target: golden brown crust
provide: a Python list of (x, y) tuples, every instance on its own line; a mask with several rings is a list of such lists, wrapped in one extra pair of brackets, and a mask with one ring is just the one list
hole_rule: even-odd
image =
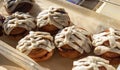
[(114, 65), (115, 64), (119, 64), (120, 62), (120, 55), (116, 53), (112, 52), (109, 52), (109, 51), (101, 55), (102, 57), (110, 61), (111, 62), (109, 63)]
[(115, 65), (116, 65), (120, 64), (120, 57), (110, 58), (105, 56), (101, 56), (101, 57), (110, 61), (110, 64)]
[(16, 35), (24, 33), (26, 30), (26, 29), (19, 27), (14, 28), (11, 32), (10, 35)]
[(6, 37), (12, 40), (18, 41), (22, 38), (27, 35), (29, 31), (28, 31), (23, 28), (22, 28), (16, 27), (18, 28), (13, 29), (8, 37), (7, 35)]
[(41, 57), (48, 53), (48, 51), (40, 48), (40, 50), (38, 47), (37, 49), (33, 49), (29, 54), (28, 56), (32, 58), (36, 58)]
[(108, 70), (103, 66), (102, 66), (98, 68), (100, 69), (98, 70)]
[(26, 35), (28, 34), (28, 30), (27, 32), (26, 29), (18, 27), (17, 27), (13, 29), (8, 37), (9, 39), (18, 41)]
[(31, 58), (37, 62), (45, 61), (51, 58), (54, 52), (55, 51), (50, 51), (52, 52), (49, 52), (43, 56), (41, 57), (33, 58)]
[(59, 29), (53, 25), (48, 24), (44, 26), (39, 29), (39, 30), (51, 33), (52, 34), (56, 34), (57, 33)]
[(103, 54), (102, 55), (102, 56), (107, 57), (113, 58), (118, 57), (120, 56), (119, 54), (112, 52), (107, 52)]
[(68, 52), (61, 51), (63, 52), (59, 51), (59, 54), (64, 57), (73, 59), (79, 57), (81, 54), (79, 52), (75, 51), (66, 51)]
[(75, 50), (68, 45), (66, 45), (62, 46), (59, 50), (58, 48), (59, 53), (61, 56), (73, 59), (78, 57), (82, 55), (81, 53)]
[[(107, 52), (103, 54), (101, 55), (103, 56), (112, 58), (110, 57), (116, 57), (120, 56), (119, 54), (112, 52), (108, 52), (110, 51)], [(109, 41), (108, 40), (104, 42), (103, 45), (108, 46), (109, 46)], [(107, 32), (109, 32), (109, 30), (104, 31)]]

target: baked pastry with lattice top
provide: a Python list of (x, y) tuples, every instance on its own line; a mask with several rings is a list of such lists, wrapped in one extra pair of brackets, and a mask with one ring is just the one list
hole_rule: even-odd
[(88, 57), (81, 59), (78, 60), (73, 62), (73, 66), (72, 70), (116, 70), (113, 66), (109, 64), (109, 61), (99, 57), (93, 56), (88, 56)]
[(90, 36), (89, 31), (88, 33), (85, 29), (75, 26), (69, 26), (71, 27), (67, 27), (62, 30), (59, 32), (58, 33), (55, 37), (55, 44), (58, 49), (58, 50), (61, 56), (62, 55), (64, 57), (71, 58), (75, 58), (85, 54), (86, 53), (90, 53), (91, 51), (92, 45), (91, 47), (91, 42), (89, 36), (90, 38), (89, 34)]
[[(105, 30), (104, 31), (97, 34), (94, 34), (92, 37), (92, 41), (93, 39), (92, 43), (94, 47), (95, 47), (94, 52), (96, 55), (99, 55), (106, 58), (107, 56), (107, 58), (111, 58), (111, 60), (114, 60), (115, 58), (116, 61), (111, 61), (115, 63), (115, 62), (120, 63), (120, 34), (120, 30), (115, 29), (111, 28), (109, 28)], [(118, 59), (119, 61), (117, 61)]]
[(39, 15), (37, 17), (37, 26), (39, 30), (49, 32), (52, 34), (58, 33), (57, 32), (57, 31), (71, 25), (70, 19), (68, 13), (64, 10), (66, 9), (61, 8), (57, 8), (51, 7), (47, 10), (45, 10), (39, 13)]
[(26, 33), (24, 32), (28, 31), (32, 30), (36, 28), (35, 20), (34, 17), (33, 17), (27, 13), (17, 12), (13, 14), (9, 16), (8, 16), (3, 24), (4, 32), (8, 35), (17, 35), (22, 33)]
[(49, 33), (45, 32), (41, 32), (37, 31), (36, 32), (30, 31), (30, 33), (19, 41), (17, 46), (16, 49), (23, 53), (24, 53), (36, 61), (44, 61), (48, 59), (53, 55), (55, 46), (54, 47), (53, 38)]

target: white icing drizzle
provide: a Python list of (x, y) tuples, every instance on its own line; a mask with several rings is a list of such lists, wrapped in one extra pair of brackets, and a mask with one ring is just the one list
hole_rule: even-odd
[(7, 18), (3, 24), (3, 27), (6, 34), (9, 35), (12, 30), (16, 27), (19, 27), (24, 28), (29, 31), (35, 28), (36, 27), (35, 20), (32, 16), (27, 13), (15, 12), (17, 13), (15, 13), (8, 17)]
[(16, 45), (16, 49), (20, 50), (19, 51), (24, 53), (28, 55), (32, 50), (32, 49), (41, 48), (47, 50), (49, 52), (51, 52), (55, 47), (53, 42), (53, 38), (49, 33), (45, 32), (39, 32), (35, 31), (37, 32), (30, 31), (28, 35), (23, 38), (19, 41), (17, 47)]
[(32, 2), (35, 0), (4, 0), (4, 5), (8, 10), (6, 11), (13, 12), (18, 5), (19, 4), (24, 2), (32, 4)]
[(109, 65), (109, 61), (99, 57), (93, 56), (89, 56), (87, 57), (73, 62), (73, 66), (72, 70), (99, 70), (99, 67), (105, 67), (106, 69), (107, 70), (117, 70), (111, 65)]
[[(109, 51), (110, 52), (112, 52), (120, 54), (120, 42), (117, 40), (120, 40), (120, 31), (118, 30), (112, 29), (114, 28), (109, 28), (107, 32), (104, 31), (104, 32), (98, 34), (94, 34), (92, 37), (93, 41), (92, 43), (94, 47), (95, 46), (94, 54), (95, 53), (97, 55), (101, 55)], [(103, 44), (107, 41), (109, 42), (109, 45), (108, 46)]]
[(85, 51), (87, 53), (89, 53), (91, 50), (91, 42), (89, 38), (85, 36), (90, 34), (85, 30), (81, 28), (74, 26), (69, 26), (71, 27), (67, 27), (60, 31), (55, 37), (55, 43), (58, 48), (59, 48), (67, 44), (68, 45), (77, 51), (81, 53), (83, 53)]
[(40, 28), (48, 24), (51, 24), (55, 26), (59, 29), (63, 29), (63, 28), (71, 25), (70, 20), (70, 19), (67, 12), (62, 8), (55, 8), (51, 7), (47, 10), (45, 10), (40, 13), (37, 17), (37, 26)]

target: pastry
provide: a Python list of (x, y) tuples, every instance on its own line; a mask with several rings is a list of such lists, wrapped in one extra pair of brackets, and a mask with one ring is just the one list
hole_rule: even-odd
[(24, 13), (28, 12), (32, 9), (34, 1), (35, 0), (4, 0), (4, 4), (5, 8), (9, 14), (11, 14), (18, 11), (19, 12), (24, 12)]
[[(92, 43), (95, 48), (94, 51), (95, 54), (101, 56), (105, 58), (109, 58), (108, 59), (110, 58), (114, 63), (113, 59), (114, 60), (116, 60), (115, 63), (116, 62), (120, 63), (120, 34), (120, 30), (115, 29), (111, 28), (109, 28), (105, 30), (104, 31), (97, 34), (94, 34), (92, 37), (92, 41), (93, 39)], [(117, 61), (118, 59), (119, 61)]]
[(27, 32), (25, 31), (29, 31), (35, 29), (36, 25), (35, 23), (35, 19), (30, 15), (27, 13), (17, 12), (13, 14), (12, 15), (8, 16), (3, 24), (4, 32), (8, 35), (17, 35)]
[(57, 8), (51, 7), (47, 10), (45, 10), (40, 13), (39, 14), (37, 17), (37, 26), (39, 30), (49, 32), (52, 34), (58, 33), (57, 32), (58, 30), (63, 29), (63, 28), (71, 25), (70, 19), (67, 12), (62, 8)]
[(45, 32), (41, 32), (35, 31), (37, 32), (30, 31), (30, 33), (19, 41), (17, 46), (16, 49), (23, 53), (24, 53), (36, 61), (44, 61), (48, 59), (53, 55), (55, 46), (54, 47), (53, 38), (49, 33)]
[(0, 17), (0, 36), (3, 35), (2, 29), (3, 30), (2, 26), (5, 19), (5, 16), (4, 18), (1, 14)]
[(91, 42), (89, 38), (89, 34), (85, 29), (75, 26), (69, 26), (71, 27), (67, 27), (65, 28), (59, 32), (58, 33), (55, 37), (55, 44), (58, 49), (58, 51), (60, 54), (61, 55), (64, 57), (71, 58), (76, 58), (80, 56), (85, 54), (86, 53), (90, 53), (91, 51), (92, 45), (91, 47)]
[(73, 66), (72, 70), (116, 70), (113, 66), (109, 64), (109, 61), (99, 57), (93, 56), (88, 56), (88, 57), (81, 59), (78, 60), (73, 62)]

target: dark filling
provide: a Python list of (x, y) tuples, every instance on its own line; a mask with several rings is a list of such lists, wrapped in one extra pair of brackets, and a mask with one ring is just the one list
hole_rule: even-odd
[(3, 35), (2, 28), (1, 26), (0, 28), (0, 36), (2, 36)]
[(120, 50), (120, 48), (116, 47), (116, 49)]
[(62, 14), (67, 14), (65, 11), (61, 10), (56, 10), (56, 12), (58, 12)]
[(46, 54), (40, 57), (34, 58), (32, 58), (36, 60), (37, 58), (37, 60), (42, 59), (40, 60), (44, 59), (43, 60), (47, 58), (49, 54), (49, 52), (46, 53)]
[[(102, 45), (109, 47), (110, 45), (109, 41), (107, 41), (109, 40), (105, 41)], [(115, 40), (119, 42), (120, 42), (120, 39)], [(120, 48), (116, 47), (116, 49), (120, 50)]]
[(70, 51), (76, 51), (73, 49), (69, 49), (61, 47), (62, 51), (67, 51), (65, 52)]
[(18, 5), (13, 12), (19, 11), (20, 12), (24, 12), (24, 13), (28, 12), (32, 9), (33, 5), (29, 3), (25, 2), (19, 4)]
[(38, 29), (41, 31), (49, 32), (51, 35), (55, 35), (59, 30), (58, 28), (53, 25), (47, 24), (49, 25), (44, 26)]
[(108, 70), (103, 66), (102, 66), (98, 68), (100, 69), (98, 70)]
[[(5, 18), (4, 17), (0, 15), (0, 20), (1, 24), (0, 22), (1, 25), (4, 23)], [(4, 35), (3, 34), (3, 31), (1, 30), (3, 30), (2, 26), (0, 26), (0, 36)]]
[(108, 40), (106, 41), (101, 45), (108, 46), (110, 45)]
[(70, 51), (77, 51), (68, 45), (65, 45), (61, 47), (58, 49), (61, 51), (67, 52)]
[(18, 34), (10, 34), (10, 36), (14, 36), (23, 35), (23, 36), (29, 32), (30, 31), (25, 30), (24, 31)]
[(5, 19), (6, 18), (0, 15), (0, 21), (3, 23)]

